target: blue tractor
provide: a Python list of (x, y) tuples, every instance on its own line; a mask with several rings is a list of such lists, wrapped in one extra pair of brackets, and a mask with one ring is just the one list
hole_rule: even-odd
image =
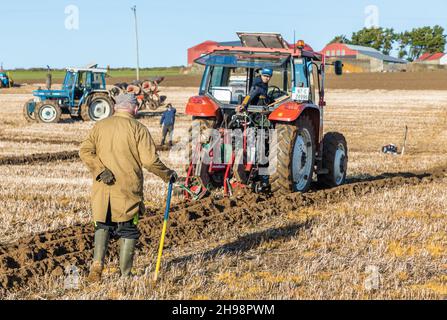
[(10, 79), (9, 75), (5, 72), (1, 70), (0, 71), (0, 88), (9, 88), (13, 86), (13, 82), (12, 79)]
[(24, 108), (24, 116), (27, 121), (35, 121), (41, 123), (56, 123), (60, 121), (62, 114), (68, 114), (74, 119), (81, 119), (85, 121), (98, 121), (107, 118), (113, 114), (114, 106), (114, 101), (106, 88), (106, 76), (107, 70), (97, 68), (97, 65), (93, 65), (86, 68), (67, 68), (65, 78), (61, 90), (39, 89), (33, 92), (34, 98), (25, 103)]

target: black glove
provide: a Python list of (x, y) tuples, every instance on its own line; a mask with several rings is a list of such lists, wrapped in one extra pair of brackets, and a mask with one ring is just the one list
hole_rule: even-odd
[(113, 174), (110, 170), (106, 168), (100, 175), (99, 178), (99, 180), (103, 182), (104, 184), (109, 185), (113, 185), (115, 182), (115, 178)]
[(170, 178), (169, 182), (171, 183), (175, 183), (178, 179), (178, 174), (173, 170), (171, 170), (170, 177)]

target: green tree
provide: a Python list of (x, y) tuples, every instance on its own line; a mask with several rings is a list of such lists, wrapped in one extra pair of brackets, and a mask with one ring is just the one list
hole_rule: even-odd
[(351, 43), (352, 44), (370, 47), (374, 48), (384, 53), (385, 54), (389, 55), (393, 47), (394, 42), (397, 40), (397, 36), (394, 31), (394, 29), (382, 28), (365, 28), (357, 32), (354, 32), (352, 36)]
[(350, 43), (350, 39), (345, 35), (338, 35), (340, 36), (336, 36), (332, 41), (331, 40), (329, 44), (337, 43), (348, 44)]
[(402, 32), (398, 37), (399, 47), (399, 56), (408, 60), (411, 61), (417, 60), (423, 53), (431, 53), (444, 52), (447, 41), (447, 35), (444, 35), (444, 28), (436, 24), (434, 27), (425, 26), (427, 27), (416, 28), (411, 31)]

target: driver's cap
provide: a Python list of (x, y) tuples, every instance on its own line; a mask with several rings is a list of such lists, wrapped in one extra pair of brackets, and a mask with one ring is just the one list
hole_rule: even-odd
[(261, 75), (267, 75), (271, 77), (272, 77), (273, 73), (273, 70), (268, 68), (264, 68), (263, 70), (262, 68)]

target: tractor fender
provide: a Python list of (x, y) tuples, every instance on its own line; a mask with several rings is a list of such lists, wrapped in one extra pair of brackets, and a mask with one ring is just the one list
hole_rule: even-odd
[(306, 103), (301, 103), (289, 101), (282, 104), (272, 112), (269, 116), (270, 121), (293, 122), (307, 109), (319, 109), (312, 104)]
[(205, 117), (215, 117), (218, 115), (219, 105), (210, 98), (206, 96), (195, 96), (190, 98), (186, 106), (185, 113), (192, 116)]
[[(110, 97), (108, 98), (112, 98), (108, 91), (91, 91), (87, 96), (82, 98), (80, 102), (80, 104), (84, 104), (89, 105), (93, 97), (93, 96), (98, 95), (104, 95)], [(115, 104), (115, 100), (113, 99), (112, 100)]]

